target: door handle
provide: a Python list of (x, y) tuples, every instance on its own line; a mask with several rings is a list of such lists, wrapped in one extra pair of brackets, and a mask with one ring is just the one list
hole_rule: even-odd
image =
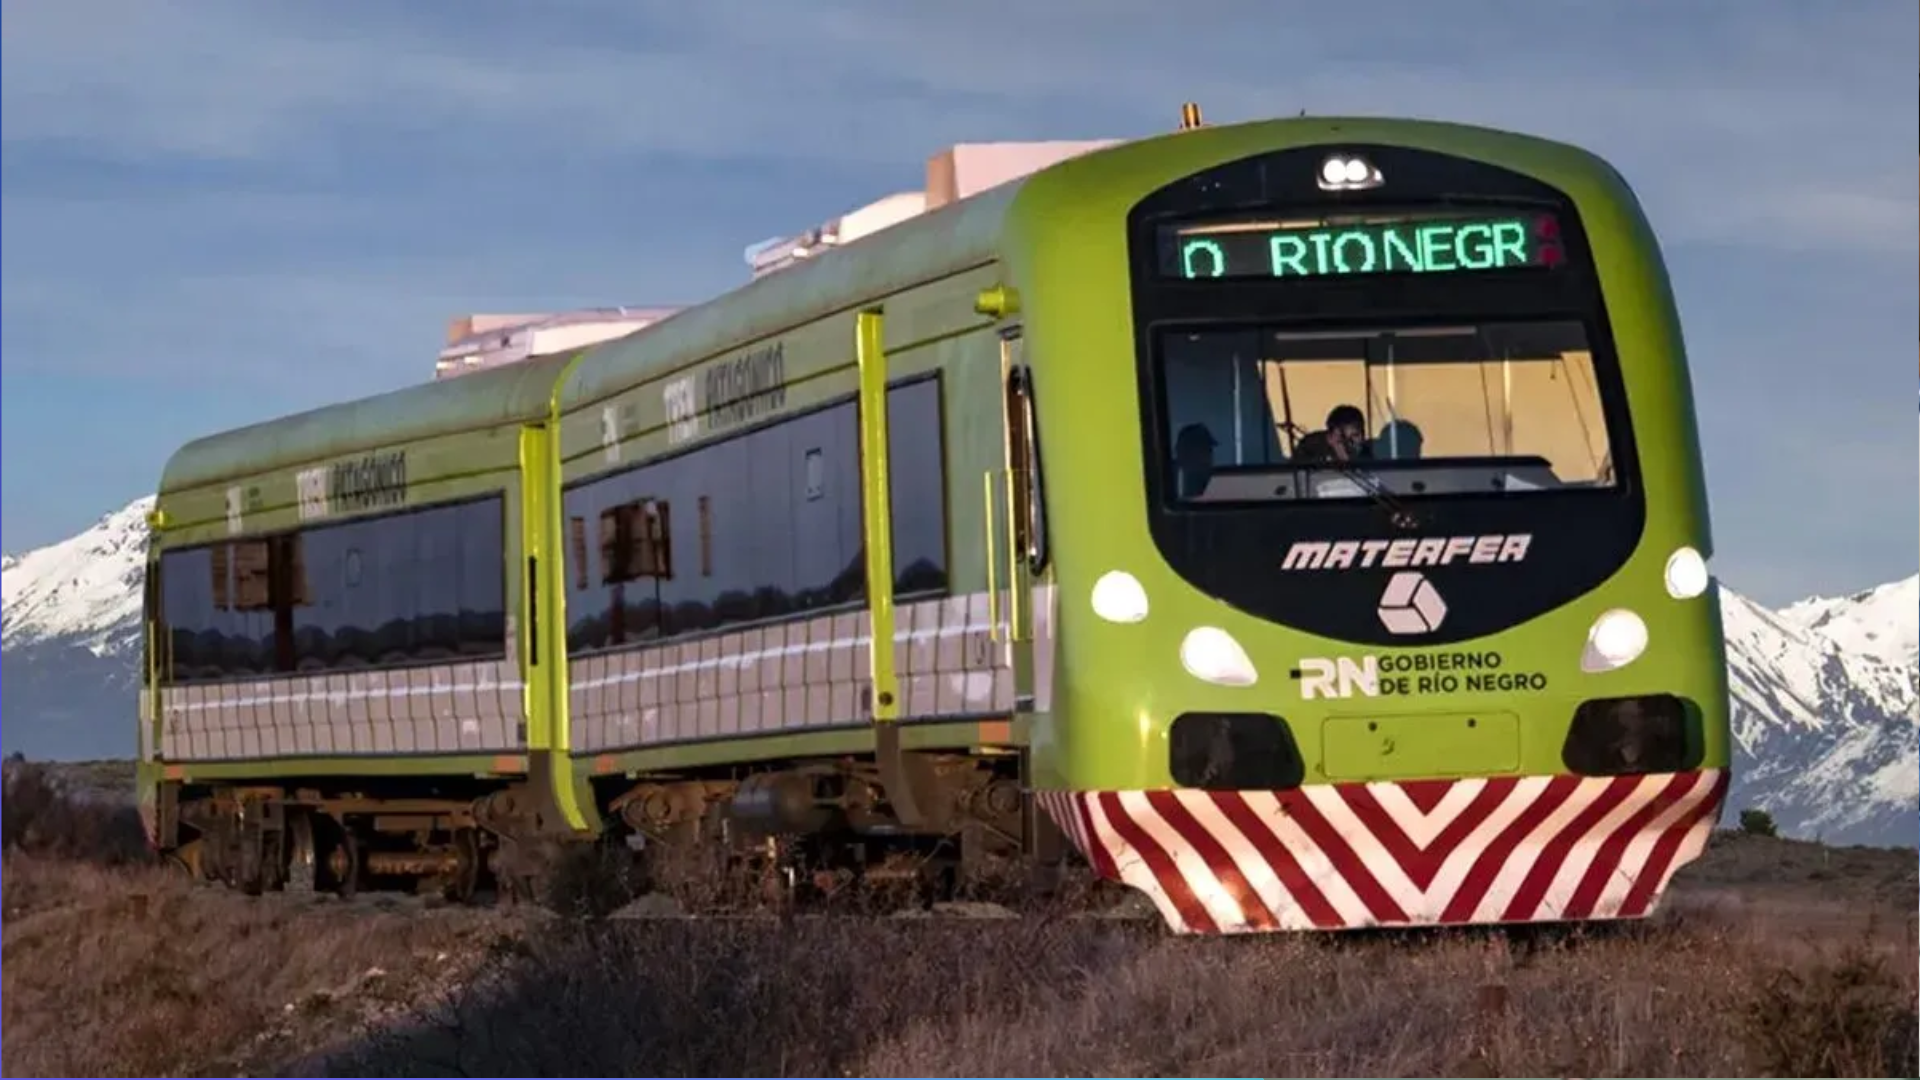
[(1000, 642), (998, 563), (996, 551), (996, 531), (994, 525), (995, 481), (995, 470), (989, 468), (983, 475), (983, 517), (985, 536), (986, 582), (988, 602), (989, 637), (992, 642)]

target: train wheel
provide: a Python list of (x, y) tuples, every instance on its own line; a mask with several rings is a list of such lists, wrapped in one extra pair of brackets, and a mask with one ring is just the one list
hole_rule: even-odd
[(482, 854), (480, 850), (477, 829), (466, 828), (455, 831), (453, 839), (453, 845), (458, 860), (456, 868), (443, 885), (442, 894), (448, 901), (461, 904), (471, 903), (478, 890), (483, 862)]
[(286, 891), (300, 896), (309, 896), (315, 893), (320, 862), (315, 842), (315, 827), (312, 814), (304, 810), (294, 810), (289, 813), (287, 821), (288, 866), (287, 870)]
[(163, 865), (169, 873), (189, 882), (198, 883), (204, 881), (206, 877), (202, 863), (204, 840), (195, 839), (182, 844), (164, 857)]
[(350, 899), (357, 894), (363, 871), (363, 859), (359, 837), (351, 826), (343, 826), (337, 843), (329, 854), (328, 867), (334, 891), (341, 899)]
[(265, 891), (268, 874), (262, 831), (257, 822), (242, 816), (232, 824), (237, 837), (238, 848), (234, 871), (234, 884), (247, 896), (259, 896)]

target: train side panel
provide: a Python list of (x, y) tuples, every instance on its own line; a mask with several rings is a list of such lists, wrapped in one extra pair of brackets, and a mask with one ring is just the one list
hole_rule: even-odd
[[(522, 445), (527, 425), (551, 398), (534, 383), (556, 378), (565, 361), (538, 361), (514, 372), (415, 388), (202, 440), (175, 456), (157, 501), (147, 595), (147, 683), (143, 711), (141, 790), (144, 817), (163, 849), (225, 829), (233, 789), (278, 790), (288, 803), (460, 794), (523, 779), (542, 744), (531, 728), (525, 652), (535, 632), (522, 586)], [(274, 462), (271, 470), (231, 471), (245, 461)]]
[[(319, 762), (372, 754), (521, 753), (526, 749), (519, 663), (519, 545), (518, 429), (390, 447), (311, 467), (325, 477), (336, 465), (381, 474), (358, 498), (405, 509), (327, 510), (324, 498), (301, 506), (295, 491), (316, 474), (306, 470), (241, 478), (226, 490), (179, 492), (165, 502), (168, 525), (159, 560), (160, 609), (166, 633), (157, 674), (163, 690), (158, 750), (163, 759), (179, 764), (295, 759)], [(276, 627), (268, 576), (290, 575), (295, 610)], [(470, 694), (487, 704), (463, 724), (444, 695)], [(437, 478), (428, 470), (436, 458), (459, 463), (458, 472)], [(294, 640), (290, 654), (274, 640), (290, 626)], [(239, 492), (240, 513), (224, 515), (231, 492)], [(428, 559), (458, 566), (450, 576)]]
[[(861, 529), (854, 309), (842, 309), (710, 352), (682, 352), (671, 338), (672, 321), (623, 345), (646, 375), (616, 391), (601, 365), (589, 372), (603, 396), (582, 398), (562, 423), (571, 745), (584, 770), (597, 775), (872, 752)], [(858, 301), (886, 311), (895, 572), (907, 737), (914, 747), (1007, 745), (1014, 739), (1011, 673), (987, 637), (984, 479), (1002, 461), (998, 342), (991, 319), (974, 311), (975, 296), (1000, 280), (997, 264), (983, 261)], [(673, 560), (667, 575), (627, 578), (609, 566), (619, 513), (657, 513)], [(834, 257), (846, 261), (890, 238), (881, 234)], [(749, 311), (739, 321), (774, 328), (780, 321)]]

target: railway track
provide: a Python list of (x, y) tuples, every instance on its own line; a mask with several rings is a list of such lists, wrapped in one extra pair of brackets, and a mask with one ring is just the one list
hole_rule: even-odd
[(680, 865), (667, 887), (653, 887), (647, 880), (648, 865), (615, 845), (575, 849), (536, 878), (501, 881), (489, 872), (455, 890), (439, 877), (377, 874), (364, 875), (352, 889), (328, 887), (324, 876), (289, 872), (265, 889), (244, 889), (174, 857), (168, 865), (199, 888), (249, 894), (253, 902), (305, 905), (334, 905), (426, 915), (479, 909), (529, 913), (536, 917), (763, 922), (784, 920), (883, 919), (981, 922), (1053, 917), (1155, 922), (1161, 917), (1146, 896), (1116, 883), (1095, 880), (1084, 866), (1044, 896), (1005, 884), (959, 890), (924, 867), (891, 865), (879, 868), (866, 881), (822, 870), (805, 879), (786, 866), (776, 869), (737, 864), (692, 872)]
[[(1027, 903), (980, 900), (903, 901), (880, 896), (811, 903), (687, 903), (659, 891), (610, 902), (608, 897), (595, 904), (533, 903), (484, 887), (465, 902), (452, 902), (438, 895), (398, 890), (362, 891), (345, 897), (328, 892), (267, 892), (249, 900), (299, 909), (342, 908), (431, 919), (488, 911), (526, 920), (529, 924), (594, 922), (603, 925), (638, 925), (680, 922), (768, 929), (836, 923), (940, 928), (977, 927), (983, 932), (1051, 922), (1098, 924), (1169, 936), (1165, 922), (1144, 894), (1101, 881), (1074, 895)], [(1660, 930), (1663, 919), (1567, 923), (1482, 924), (1446, 927), (1391, 927), (1357, 928), (1330, 934), (1284, 935), (1334, 949), (1392, 942), (1415, 949), (1461, 938), (1500, 940), (1520, 964), (1554, 950), (1624, 939)], [(196, 888), (225, 889), (220, 883), (199, 881)], [(1271, 940), (1271, 935), (1251, 935), (1254, 940)]]
[[(538, 920), (580, 918), (617, 922), (688, 921), (766, 925), (785, 921), (815, 923), (833, 920), (962, 923), (1018, 922), (1036, 918), (1061, 918), (1143, 925), (1157, 924), (1160, 916), (1142, 896), (1122, 896), (1103, 906), (1020, 908), (989, 901), (942, 901), (924, 905), (837, 907), (819, 905), (693, 908), (661, 893), (647, 893), (605, 908), (564, 910), (553, 905), (522, 903), (490, 889), (478, 892), (470, 902), (456, 903), (437, 896), (399, 891), (361, 892), (344, 897), (325, 892), (271, 892), (248, 898), (249, 902), (295, 909), (343, 909), (426, 918), (451, 918), (481, 910)], [(218, 882), (194, 881), (193, 888), (209, 892), (231, 892)]]

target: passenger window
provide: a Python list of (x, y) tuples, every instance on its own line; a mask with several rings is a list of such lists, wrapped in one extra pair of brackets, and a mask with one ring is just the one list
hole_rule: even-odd
[[(865, 580), (857, 406), (844, 402), (789, 417), (672, 457), (595, 478), (564, 493), (565, 515), (579, 525), (569, 557), (580, 560), (589, 538), (578, 534), (598, 525), (600, 542), (595, 574), (576, 582), (568, 606), (568, 647), (575, 655), (772, 618), (795, 617), (865, 598)], [(922, 378), (889, 389), (895, 595), (935, 593), (947, 587), (945, 495), (940, 384), (937, 378)], [(675, 566), (675, 549), (694, 561)], [(649, 505), (658, 511), (658, 521), (646, 520)]]
[(297, 532), (165, 551), (160, 560), (159, 607), (164, 623), (166, 680), (177, 683), (265, 677), (280, 673), (375, 668), (458, 658), (505, 656), (504, 500), (495, 497), (319, 526)]

